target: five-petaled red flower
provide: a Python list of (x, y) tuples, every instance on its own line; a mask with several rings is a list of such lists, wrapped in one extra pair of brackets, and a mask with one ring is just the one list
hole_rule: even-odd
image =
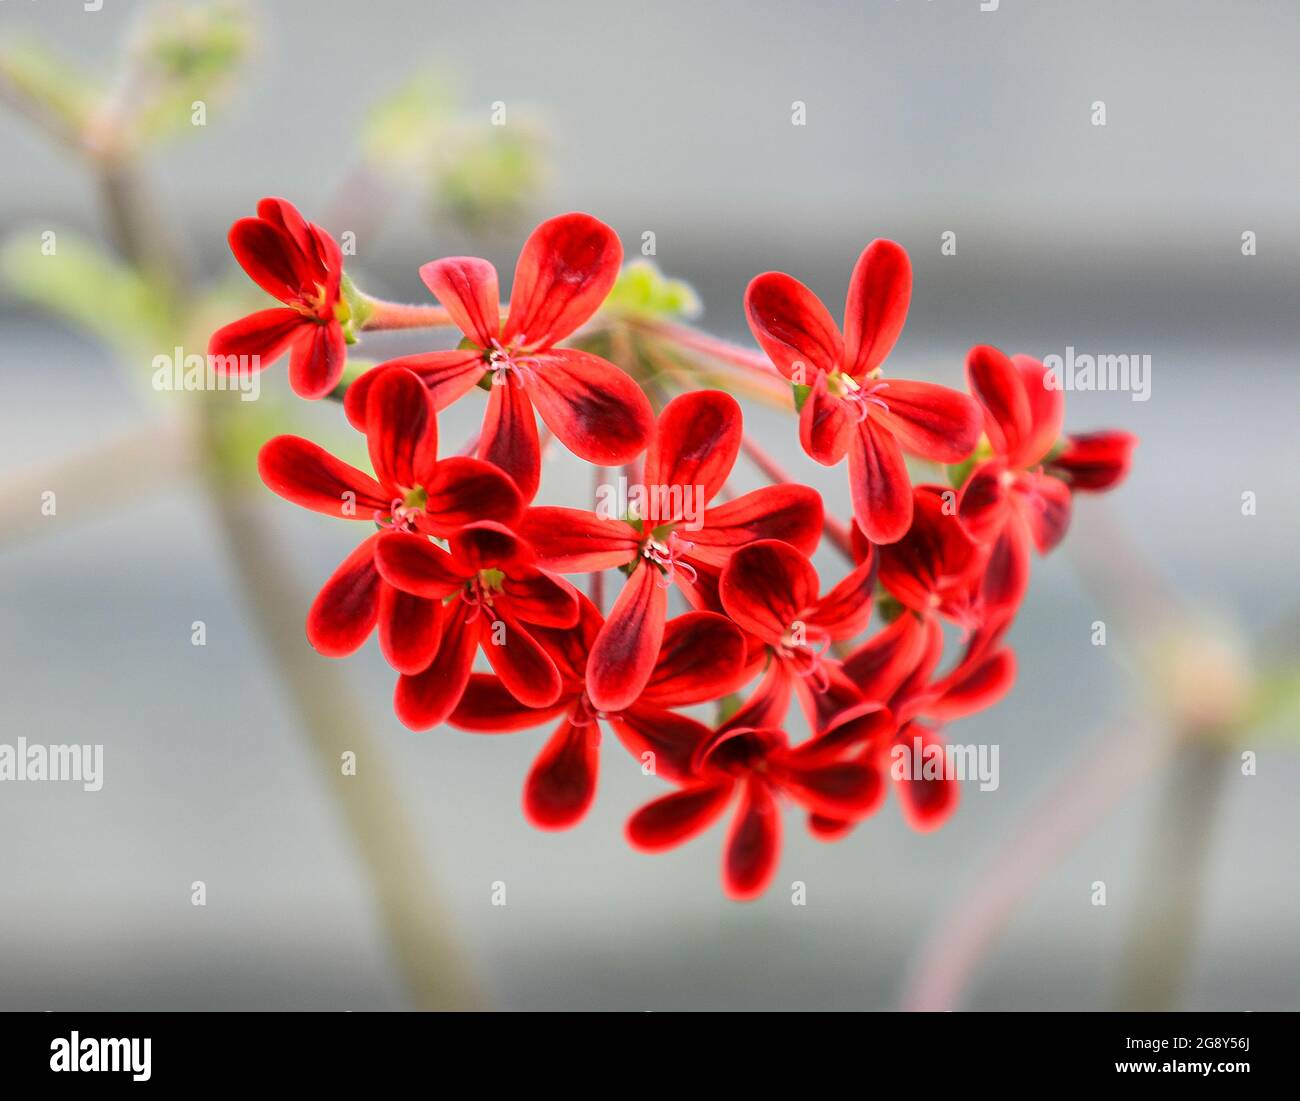
[(739, 629), (718, 613), (691, 611), (667, 623), (650, 678), (637, 697), (615, 714), (596, 708), (587, 690), (588, 655), (604, 621), (592, 602), (579, 594), (582, 615), (576, 629), (565, 631), (546, 629), (538, 632), (559, 666), (564, 686), (559, 698), (547, 708), (523, 707), (501, 678), (474, 673), (456, 711), (449, 718), (453, 725), (487, 734), (528, 728), (561, 714), (563, 719), (538, 756), (524, 786), (524, 810), (531, 824), (547, 829), (569, 828), (585, 815), (595, 795), (601, 734), (598, 719), (608, 722), (624, 746), (655, 774), (683, 782), (690, 777), (692, 757), (707, 729), (670, 709), (712, 700), (737, 688), (745, 676), (745, 640)]
[(259, 311), (218, 329), (210, 339), (208, 353), (225, 370), (266, 369), (287, 350), (290, 354), (289, 379), (294, 392), (306, 399), (319, 399), (330, 393), (338, 383), (345, 367), (345, 337), (342, 323), (349, 314), (341, 296), (342, 254), (338, 244), (319, 226), (305, 221), (295, 206), (280, 198), (264, 198), (258, 204), (256, 217), (237, 220), (227, 235), (232, 252), (251, 279), (285, 306)]
[(904, 250), (893, 241), (875, 240), (863, 251), (854, 269), (847, 294), (843, 335), (821, 300), (803, 284), (785, 273), (770, 272), (757, 276), (746, 289), (745, 306), (751, 330), (776, 367), (793, 382), (808, 387), (800, 415), (800, 440), (806, 452), (821, 464), (836, 465), (848, 452), (850, 489), (856, 523), (873, 543), (891, 543), (902, 537), (910, 526), (912, 497), (902, 447), (937, 462), (956, 463), (972, 453), (980, 434), (980, 410), (967, 395), (933, 383), (881, 379), (881, 366), (902, 330), (911, 295), (911, 265)]
[(470, 677), (473, 659), (479, 644), (509, 692), (525, 706), (544, 707), (554, 703), (562, 691), (561, 673), (552, 657), (532, 633), (538, 627), (573, 629), (579, 618), (578, 594), (567, 582), (535, 566), (533, 549), (513, 531), (497, 523), (483, 522), (468, 525), (449, 537), (447, 551), (422, 536), (393, 532), (380, 538), (375, 559), (382, 578), (402, 591), (445, 605), (440, 646), (426, 669), (402, 672), (393, 698), (398, 718), (411, 729), (424, 730), (443, 722), (460, 701)]
[(884, 781), (876, 761), (867, 758), (847, 759), (843, 753), (857, 738), (844, 739), (836, 725), (793, 748), (780, 724), (784, 703), (767, 681), (743, 708), (714, 731), (687, 719), (696, 729), (686, 737), (696, 745), (686, 780), (679, 779), (680, 789), (646, 804), (627, 821), (626, 835), (631, 845), (645, 852), (656, 852), (673, 847), (707, 829), (723, 813), (738, 789), (741, 794), (726, 842), (722, 881), (727, 895), (738, 900), (752, 899), (763, 893), (775, 873), (781, 848), (780, 797), (785, 796), (812, 814), (833, 821), (854, 821), (871, 813), (883, 798)]
[[(740, 448), (743, 420), (736, 400), (721, 391), (704, 391), (679, 396), (664, 407), (643, 469), (647, 515), (620, 520), (570, 508), (538, 507), (527, 510), (521, 528), (545, 565), (562, 573), (623, 567), (630, 575), (590, 653), (587, 690), (598, 709), (616, 713), (638, 697), (651, 675), (663, 635), (668, 589), (676, 583), (695, 607), (717, 610), (716, 579), (733, 551), (755, 540), (775, 537), (811, 553), (820, 538), (823, 518), (821, 496), (807, 486), (785, 485), (764, 487), (717, 506), (706, 508), (728, 479)], [(687, 518), (688, 502), (700, 505), (701, 515)]]
[[(299, 436), (278, 436), (264, 444), (258, 456), (259, 473), (267, 486), (284, 498), (318, 513), (374, 523), (384, 529), (446, 538), (481, 517), (513, 523), (523, 505), (514, 483), (496, 467), (476, 459), (460, 457), (438, 460), (436, 420), (427, 391), (409, 371), (388, 371), (370, 391), (367, 442), (375, 477), (367, 475)], [(440, 602), (405, 593), (382, 581), (374, 558), (382, 532), (369, 537), (346, 559), (321, 589), (308, 614), (307, 634), (314, 647), (327, 656), (342, 656), (359, 649), (378, 622), (381, 644), (390, 663), (402, 674), (422, 671), (435, 656), (441, 634), (442, 607)]]
[[(584, 460), (603, 465), (627, 463), (645, 448), (654, 416), (642, 389), (619, 368), (594, 354), (554, 346), (584, 324), (603, 303), (618, 276), (623, 250), (611, 227), (584, 213), (569, 213), (544, 222), (530, 235), (519, 257), (506, 320), (501, 319), (497, 273), (489, 261), (468, 256), (435, 260), (419, 269), (423, 280), (467, 338), (459, 349), (407, 356), (379, 366), (402, 366), (415, 372), (430, 390), (439, 411), (481, 382), (490, 383), (490, 393), (477, 454), (511, 474), (527, 502), (535, 495), (540, 477), (540, 448), (534, 408), (563, 445)], [(353, 383), (345, 399), (346, 412), (355, 425), (363, 427), (367, 390), (379, 367)]]

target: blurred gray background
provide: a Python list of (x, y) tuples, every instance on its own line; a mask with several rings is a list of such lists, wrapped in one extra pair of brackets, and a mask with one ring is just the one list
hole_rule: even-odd
[[(262, 6), (260, 54), (234, 100), (156, 163), (155, 188), (207, 275), (231, 270), (223, 232), (264, 194), (282, 194), (319, 218), (344, 180), (364, 105), (414, 67), (436, 63), (458, 74), (471, 116), (501, 99), (542, 119), (553, 141), (548, 181), (531, 214), (582, 208), (614, 224), (631, 253), (644, 229), (657, 233), (659, 265), (697, 287), (709, 331), (747, 342), (739, 297), (753, 273), (775, 267), (803, 278), (839, 313), (852, 261), (872, 236), (894, 237), (912, 252), (917, 284), (907, 328), (887, 370), (957, 383), (965, 348), (977, 341), (1042, 356), (1066, 349), (1152, 355), (1152, 400), (1117, 393), (1067, 394), (1068, 428), (1123, 427), (1142, 436), (1131, 480), (1105, 501), (1081, 500), (1067, 548), (1041, 563), (1012, 639), (1021, 658), (1018, 687), (1000, 707), (951, 728), (953, 740), (1001, 745), (1001, 788), (993, 794), (967, 787), (958, 815), (937, 835), (912, 834), (891, 802), (841, 845), (819, 845), (792, 811), (776, 885), (756, 904), (728, 903), (718, 885), (723, 827), (658, 858), (630, 852), (620, 834), (626, 815), (661, 790), (607, 737), (597, 806), (575, 831), (534, 832), (519, 812), (519, 788), (547, 729), (496, 738), (405, 731), (388, 710), (392, 679), (374, 645), (332, 671), (358, 690), (446, 910), (449, 931), (486, 1004), (502, 1008), (894, 1008), (930, 934), (1105, 727), (1150, 737), (1149, 691), (1131, 657), (1154, 640), (1113, 631), (1107, 648), (1089, 645), (1090, 623), (1116, 611), (1081, 581), (1070, 555), (1122, 592), (1135, 567), (1107, 526), (1120, 523), (1190, 605), (1250, 639), (1266, 632), (1295, 604), (1300, 212), (1300, 8), (1289, 2), (1003, 2), (986, 14), (975, 0), (832, 3), (329, 3), (286, 0)], [(106, 786), (95, 795), (57, 784), (0, 784), (0, 1008), (401, 1008), (411, 1004), (355, 851), (250, 623), (198, 489), (184, 481), (77, 521), (94, 488), (64, 494), (46, 530), (0, 549), (1, 738), (104, 743)], [(1273, 734), (1258, 742), (1259, 774), (1242, 778), (1229, 760), (1210, 847), (1193, 962), (1181, 1004), (1193, 1008), (1297, 1008), (1300, 975), (1297, 744)], [(1060, 858), (1015, 913), (960, 1003), (969, 1008), (1100, 1009), (1114, 1005), (1163, 777), (1153, 774)], [(95, 343), (7, 297), (1, 305), (0, 469), (29, 473), (156, 416)], [(97, 195), (65, 154), (11, 114), (0, 112), (0, 230), (58, 223), (98, 232)], [(522, 231), (484, 239), (430, 225), (417, 198), (398, 196), (383, 232), (360, 240), (355, 266), (369, 291), (420, 302), (419, 263), (469, 248), (498, 262), (505, 288)], [(139, 4), (107, 0), (103, 9), (3, 0), (0, 33), (37, 32), (89, 66), (111, 55)], [(309, 595), (355, 542), (355, 531), (265, 496)], [(758, 437), (845, 513), (844, 471), (811, 470), (790, 422), (756, 410)], [(544, 497), (579, 504), (587, 490), (578, 466), (563, 455), (547, 465)], [(477, 425), (476, 402), (446, 415), (442, 438), (456, 444)], [(422, 349), (429, 338), (407, 335), (365, 341), (368, 356)], [(342, 418), (325, 406), (306, 414), (323, 432)], [(1107, 882), (1108, 906), (1089, 905), (1092, 881)], [(207, 621), (207, 647), (189, 645), (194, 619)], [(194, 879), (207, 882), (208, 906), (189, 905)], [(790, 905), (792, 880), (807, 883), (807, 907)], [(1090, 125), (1092, 101), (1106, 101), (1108, 125)], [(939, 255), (943, 231), (957, 233), (958, 255)], [(1258, 233), (1258, 256), (1240, 254), (1244, 230)], [(1241, 516), (1242, 491), (1257, 493), (1258, 515)], [(807, 103), (807, 126), (790, 125), (793, 100)], [(489, 905), (496, 880), (508, 884), (508, 906)]]

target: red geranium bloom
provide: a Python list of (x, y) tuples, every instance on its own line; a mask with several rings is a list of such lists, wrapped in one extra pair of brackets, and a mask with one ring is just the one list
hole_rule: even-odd
[[(872, 553), (827, 594), (819, 595), (819, 579), (811, 560), (797, 548), (776, 540), (761, 540), (735, 551), (723, 571), (719, 587), (720, 602), (730, 617), (764, 647), (771, 657), (766, 690), (789, 699), (793, 687), (814, 731), (821, 731), (832, 721), (844, 724), (848, 709), (854, 709), (854, 717), (864, 721), (889, 722), (889, 716), (875, 703), (867, 703), (840, 671), (839, 663), (821, 652), (831, 643), (851, 639), (864, 631), (870, 618), (876, 571)], [(777, 725), (784, 720), (784, 711), (779, 711)]]
[(738, 789), (741, 797), (727, 839), (723, 868), (724, 891), (733, 899), (750, 900), (762, 894), (775, 874), (781, 846), (780, 796), (787, 797), (813, 814), (832, 820), (856, 820), (873, 812), (884, 795), (882, 771), (869, 759), (844, 760), (843, 749), (854, 740), (844, 740), (836, 726), (794, 748), (780, 726), (784, 703), (769, 688), (769, 680), (739, 712), (713, 732), (696, 723), (696, 746), (688, 776), (679, 790), (646, 804), (627, 822), (626, 835), (631, 844), (642, 851), (656, 852), (671, 848), (707, 829), (723, 813)]
[(879, 581), (900, 603), (927, 618), (939, 615), (971, 631), (981, 626), (990, 615), (979, 590), (987, 556), (969, 536), (957, 515), (957, 491), (939, 486), (925, 485), (914, 488), (913, 522), (904, 539), (880, 548)]
[(812, 291), (789, 275), (772, 271), (755, 277), (746, 291), (745, 306), (752, 333), (778, 369), (794, 382), (810, 386), (800, 414), (800, 438), (805, 451), (818, 462), (835, 466), (848, 452), (854, 516), (860, 528), (873, 543), (891, 543), (902, 537), (911, 523), (910, 481), (901, 447), (942, 463), (957, 463), (973, 451), (980, 434), (980, 410), (968, 396), (946, 387), (924, 382), (880, 379), (881, 366), (903, 328), (911, 293), (911, 267), (905, 251), (893, 241), (876, 240), (861, 254), (851, 277), (846, 304), (843, 336), (825, 306)]
[[(654, 416), (642, 389), (614, 364), (586, 352), (554, 347), (588, 320), (603, 303), (618, 276), (623, 251), (614, 230), (589, 215), (572, 212), (542, 223), (527, 240), (519, 258), (507, 319), (501, 320), (497, 272), (486, 259), (455, 257), (430, 262), (419, 269), (422, 278), (467, 337), (460, 349), (407, 356), (379, 366), (402, 366), (415, 372), (432, 392), (436, 409), (443, 409), (485, 379), (491, 379), (490, 395), (477, 454), (511, 474), (527, 501), (535, 495), (540, 477), (540, 450), (534, 407), (557, 438), (579, 457), (604, 466), (629, 462), (646, 447)], [(372, 370), (349, 387), (344, 410), (355, 425), (363, 427), (368, 387), (376, 373)]]
[[(897, 724), (893, 738), (868, 744), (861, 755), (889, 773), (906, 822), (922, 833), (939, 828), (955, 812), (960, 792), (958, 779), (947, 774), (944, 742), (936, 726), (993, 706), (1012, 688), (1016, 670), (1014, 654), (1009, 648), (994, 649), (985, 638), (973, 638), (960, 661), (946, 676), (934, 676), (943, 651), (943, 635), (939, 622), (906, 612), (843, 660), (843, 672), (866, 697), (886, 702)], [(861, 820), (813, 815), (808, 822), (813, 833), (827, 840), (839, 838)], [(918, 739), (923, 772), (914, 775), (916, 749)], [(924, 761), (933, 757), (928, 776)]]
[(257, 217), (237, 220), (227, 235), (232, 252), (250, 278), (286, 306), (259, 311), (221, 328), (211, 336), (207, 353), (228, 370), (233, 364), (223, 363), (224, 357), (256, 357), (256, 369), (266, 368), (287, 350), (290, 354), (289, 378), (293, 390), (301, 397), (318, 400), (333, 391), (345, 369), (345, 336), (341, 322), (349, 315), (340, 293), (343, 264), (340, 247), (320, 226), (306, 222), (294, 206), (282, 198), (263, 198), (257, 206)]
[[(782, 485), (761, 488), (718, 506), (704, 509), (726, 483), (740, 448), (743, 416), (735, 399), (720, 391), (703, 391), (675, 397), (663, 410), (646, 460), (643, 478), (648, 515), (618, 520), (569, 508), (539, 507), (527, 510), (521, 528), (545, 565), (563, 574), (626, 567), (630, 575), (590, 653), (587, 688), (594, 704), (603, 711), (618, 712), (638, 697), (650, 677), (663, 635), (668, 589), (676, 582), (696, 607), (717, 608), (713, 592), (719, 572), (736, 549), (756, 539), (777, 538), (811, 553), (820, 538), (823, 515), (820, 495), (808, 486)], [(693, 527), (686, 524), (687, 501), (697, 503), (702, 510)]]
[(1101, 431), (1093, 433), (1067, 435), (1064, 448), (1047, 462), (1049, 469), (1067, 481), (1071, 489), (1098, 492), (1113, 488), (1126, 477), (1131, 464), (1132, 452), (1138, 441), (1134, 435), (1120, 431)]
[(985, 430), (994, 456), (974, 466), (962, 489), (958, 516), (975, 541), (991, 546), (983, 583), (984, 598), (993, 605), (1016, 606), (1028, 586), (1031, 545), (1043, 554), (1055, 547), (1067, 530), (1071, 511), (1070, 491), (1063, 481), (1041, 472), (1041, 464), (1059, 439), (1064, 411), (1063, 392), (1047, 384), (1051, 374), (1041, 363), (1023, 355), (1010, 359), (994, 347), (977, 346), (968, 354), (967, 371), (971, 388), (985, 408)]
[(526, 706), (545, 707), (555, 702), (562, 690), (561, 674), (554, 660), (531, 632), (534, 627), (573, 628), (579, 617), (577, 593), (567, 582), (535, 567), (533, 549), (511, 530), (498, 523), (482, 522), (465, 526), (448, 538), (448, 551), (422, 537), (394, 532), (380, 538), (375, 562), (383, 579), (403, 592), (435, 602), (444, 609), (441, 642), (432, 661), (420, 670), (402, 672), (394, 694), (397, 718), (413, 730), (426, 730), (444, 721), (459, 702), (469, 680), (474, 655), (479, 644), (509, 691)]
[(735, 689), (744, 677), (745, 642), (740, 630), (720, 615), (708, 612), (689, 612), (667, 623), (650, 679), (637, 698), (617, 713), (606, 713), (594, 705), (587, 691), (587, 658), (604, 622), (593, 602), (578, 593), (582, 616), (576, 628), (565, 630), (541, 629), (537, 633), (556, 661), (564, 686), (559, 698), (548, 708), (528, 708), (517, 701), (499, 677), (474, 673), (450, 722), (464, 729), (490, 734), (529, 728), (560, 714), (564, 717), (534, 763), (524, 787), (524, 809), (529, 822), (542, 829), (559, 829), (573, 826), (587, 813), (595, 794), (601, 733), (598, 720), (607, 721), (626, 748), (645, 763), (653, 760), (654, 773), (676, 780), (688, 779), (693, 753), (709, 731), (694, 721), (668, 709), (715, 699)]
[[(296, 504), (327, 515), (372, 522), (383, 528), (446, 537), (483, 516), (511, 523), (518, 517), (523, 505), (514, 483), (497, 468), (480, 460), (458, 457), (436, 460), (437, 425), (427, 392), (409, 372), (391, 371), (373, 387), (370, 397), (368, 447), (376, 479), (337, 459), (312, 442), (295, 436), (277, 436), (263, 446), (258, 457), (259, 474), (272, 491)], [(381, 580), (374, 561), (379, 536), (374, 534), (350, 554), (321, 589), (308, 615), (307, 634), (313, 646), (326, 656), (343, 656), (360, 648), (378, 621), (384, 654), (399, 672), (417, 672), (432, 661), (440, 638), (441, 604), (399, 591)]]

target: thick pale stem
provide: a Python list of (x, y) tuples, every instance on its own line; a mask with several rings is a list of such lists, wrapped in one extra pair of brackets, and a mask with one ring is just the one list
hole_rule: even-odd
[(361, 327), (365, 331), (380, 331), (452, 326), (454, 323), (448, 311), (440, 306), (426, 305), (409, 305), (368, 298), (365, 303), (371, 312)]

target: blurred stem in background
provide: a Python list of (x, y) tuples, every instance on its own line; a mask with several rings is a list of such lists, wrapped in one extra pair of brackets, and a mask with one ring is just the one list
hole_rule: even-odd
[[(137, 494), (200, 473), (250, 616), (299, 715), (299, 725), (354, 844), (402, 977), (418, 1009), (474, 1009), (481, 1001), (441, 906), (414, 824), (405, 812), (359, 707), (336, 668), (307, 647), (301, 626), (308, 600), (264, 520), (254, 468), (258, 446), (282, 427), (283, 410), (253, 412), (233, 394), (195, 394), (185, 409), (152, 427), (7, 485), (0, 496), (6, 514), (21, 520), (44, 487), (94, 486), (80, 515), (107, 506), (103, 488), (117, 486)], [(253, 29), (243, 3), (218, 0), (199, 4), (162, 3), (145, 12), (110, 84), (98, 84), (32, 42), (0, 52), (0, 98), (73, 151), (98, 182), (116, 261), (68, 233), (60, 234), (57, 265), (39, 264), (39, 241), (17, 238), (4, 248), (5, 276), (18, 293), (91, 331), (115, 349), (126, 365), (149, 363), (159, 350), (206, 345), (221, 289), (196, 289), (141, 178), (142, 152), (188, 126), (192, 102), (214, 103), (252, 49)], [(426, 102), (423, 76), (384, 107), (371, 131), (372, 154), (381, 154), (399, 135), (408, 154), (436, 153), (436, 179), (454, 183), (439, 205), (464, 221), (499, 220), (524, 202), (536, 178), (531, 149), (508, 155), (515, 170), (499, 177), (491, 203), (466, 194), (464, 167), (434, 132), (458, 132), (465, 157), (489, 158), (471, 128), (447, 117), (447, 101)], [(446, 322), (445, 311), (429, 305), (377, 318), (375, 328)], [(384, 205), (357, 193), (361, 183), (379, 178), (368, 169), (354, 176), (348, 198), (372, 212)], [(357, 754), (356, 775), (344, 775), (341, 762), (346, 751)], [(10, 537), (33, 532), (19, 523), (7, 529)], [(496, 156), (517, 139), (497, 139)]]

